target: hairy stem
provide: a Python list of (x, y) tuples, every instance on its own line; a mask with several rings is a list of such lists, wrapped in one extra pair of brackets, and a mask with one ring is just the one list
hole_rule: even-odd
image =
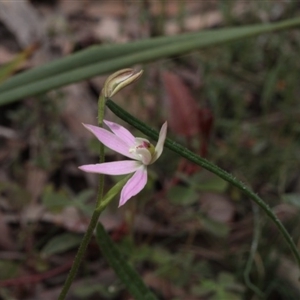
[[(103, 196), (104, 184), (104, 177), (101, 173), (99, 176), (99, 184), (97, 198), (96, 207), (93, 213), (87, 230), (83, 238), (79, 247), (73, 263), (60, 294), (58, 300), (64, 300), (77, 273), (79, 267), (87, 248), (96, 226), (100, 215), (103, 210), (107, 205), (101, 205)], [(98, 100), (98, 126), (103, 128), (103, 123), (105, 108), (105, 96), (101, 93)], [(100, 163), (104, 162), (104, 145), (100, 142), (99, 157), (99, 161)]]
[(92, 215), (87, 231), (86, 231), (79, 247), (73, 263), (63, 287), (60, 294), (58, 298), (58, 300), (64, 300), (75, 277), (83, 257), (86, 251), (89, 242), (92, 236), (102, 210), (95, 210)]
[[(290, 248), (294, 255), (298, 265), (300, 268), (300, 255), (296, 245), (284, 226), (281, 222), (266, 203), (262, 199), (243, 183), (230, 174), (224, 170), (205, 159), (197, 155), (181, 145), (172, 140), (167, 138), (165, 142), (165, 147), (171, 150), (192, 162), (205, 168), (236, 187), (257, 204), (267, 215), (273, 222), (277, 227), (285, 239)], [(154, 140), (158, 140), (159, 133), (142, 122), (124, 110), (112, 101), (108, 99), (106, 102), (107, 107), (115, 114), (122, 119)]]

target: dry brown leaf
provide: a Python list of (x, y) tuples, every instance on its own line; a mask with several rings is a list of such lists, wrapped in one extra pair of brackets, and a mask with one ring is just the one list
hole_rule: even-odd
[(4, 217), (2, 216), (4, 216), (0, 210), (0, 249), (5, 250), (15, 250), (16, 248), (16, 244), (12, 237), (12, 235), (10, 231), (10, 229)]
[(82, 126), (82, 123), (92, 124), (96, 124), (97, 120), (96, 116), (97, 114), (97, 105), (88, 91), (84, 83), (79, 83), (68, 86), (63, 89), (66, 94), (66, 98), (65, 105), (63, 109), (62, 116), (63, 120), (67, 125), (72, 134), (72, 136), (80, 139), (87, 140), (92, 137), (90, 133)]
[(185, 290), (175, 285), (170, 281), (166, 279), (157, 276), (154, 272), (148, 272), (143, 275), (143, 279), (147, 286), (149, 286), (155, 290), (160, 292), (164, 297), (164, 299), (171, 299), (176, 298), (188, 300), (196, 300), (200, 298), (196, 298), (187, 294)]
[[(78, 209), (72, 206), (66, 207), (62, 211), (58, 213), (54, 213), (47, 211), (43, 205), (35, 204), (31, 204), (26, 207), (23, 211), (21, 217), (21, 221), (25, 224), (29, 222), (37, 222), (42, 221), (50, 223), (63, 228), (69, 231), (78, 233), (82, 233), (86, 232), (90, 220), (91, 219), (79, 213)], [(99, 218), (104, 227), (109, 231), (119, 227), (124, 220), (120, 213), (116, 213), (112, 214), (106, 212)], [(6, 217), (6, 222), (19, 222), (18, 216), (12, 216)]]
[(162, 74), (163, 83), (167, 93), (166, 101), (167, 103), (168, 123), (171, 130), (178, 134), (188, 137), (197, 134), (200, 132), (198, 116), (199, 110), (197, 103), (190, 92), (188, 87), (181, 81), (180, 77), (170, 72), (165, 71)]
[(122, 41), (121, 34), (120, 21), (119, 23), (117, 19), (109, 17), (104, 17), (99, 21), (97, 25), (94, 29), (94, 35), (100, 40), (107, 40), (117, 42)]
[(210, 218), (215, 221), (222, 223), (229, 223), (233, 218), (235, 211), (235, 207), (229, 199), (223, 195), (214, 193), (203, 193), (200, 198), (199, 200), (201, 204), (201, 210)]
[(88, 218), (82, 216), (75, 207), (70, 206), (63, 209), (61, 213), (56, 213), (46, 212), (44, 205), (28, 205), (24, 211), (22, 212), (21, 219), (23, 223), (45, 221), (43, 222), (48, 222), (64, 228), (71, 232), (84, 233), (86, 230), (89, 222)]
[(282, 203), (272, 208), (273, 211), (279, 219), (283, 222), (285, 222), (291, 220), (291, 218), (296, 218), (294, 217), (298, 216), (298, 211), (299, 210), (295, 209), (295, 206), (287, 203)]
[(280, 277), (285, 281), (286, 281), (299, 293), (300, 293), (299, 276), (299, 269), (296, 263), (295, 263), (288, 259), (284, 257), (280, 257), (279, 261), (279, 265), (277, 269), (277, 273), (279, 277)]
[(58, 11), (60, 11), (67, 15), (71, 15), (78, 14), (78, 13), (82, 14), (83, 8), (84, 10), (85, 5), (84, 1), (74, 1), (64, 0), (60, 0), (59, 3)]
[(18, 137), (18, 135), (16, 131), (15, 130), (8, 127), (5, 127), (0, 125), (0, 137), (3, 137), (9, 139), (17, 139)]
[(167, 235), (174, 234), (175, 230), (170, 227), (163, 226), (157, 222), (156, 222), (152, 220), (146, 216), (141, 214), (139, 214), (134, 217), (134, 229), (136, 232), (143, 233), (152, 233), (156, 235)]
[[(44, 206), (36, 204), (36, 205), (30, 204), (26, 208), (22, 213), (21, 219), (23, 223), (42, 221), (52, 223), (69, 231), (79, 233), (84, 233), (87, 229), (90, 220), (88, 217), (81, 215), (76, 207), (66, 207), (59, 213), (54, 213), (46, 211)], [(143, 215), (137, 215), (134, 219), (133, 229), (137, 232), (142, 233), (152, 233), (161, 236), (168, 235), (174, 233), (173, 228), (167, 228)], [(120, 227), (124, 222), (124, 214), (120, 211), (108, 212), (110, 211), (105, 211), (101, 216), (99, 220), (102, 223), (106, 230), (111, 231)], [(17, 219), (11, 217), (7, 222), (17, 222)]]
[(122, 1), (91, 1), (88, 6), (87, 4), (85, 10), (85, 11), (87, 15), (94, 18), (97, 17), (97, 18), (102, 17), (108, 16), (113, 17), (121, 17), (125, 15), (126, 13), (126, 9), (128, 6), (128, 4), (124, 4), (124, 2)]
[(39, 197), (42, 193), (44, 189), (46, 182), (48, 178), (48, 174), (46, 171), (35, 166), (30, 164), (27, 164), (26, 168), (27, 173), (26, 180), (26, 188), (32, 196), (32, 203), (36, 203)]
[(9, 62), (11, 61), (15, 58), (15, 54), (10, 51), (8, 51), (5, 47), (1, 46), (0, 47), (0, 64), (4, 64)]
[(31, 5), (29, 1), (0, 1), (0, 19), (11, 32), (13, 32), (20, 45), (23, 47), (27, 47), (41, 40), (44, 35), (44, 31), (42, 19), (37, 12), (35, 8)]
[[(211, 28), (220, 25), (224, 20), (223, 14), (221, 10), (216, 6), (210, 9), (206, 12), (201, 9), (196, 10), (195, 7), (189, 12), (189, 17), (184, 19), (184, 24), (183, 26), (186, 31), (197, 31), (202, 29)], [(174, 35), (180, 33), (180, 29), (178, 21), (171, 20), (166, 22), (165, 29), (165, 33), (169, 35)], [(243, 1), (238, 3), (233, 7), (232, 14), (237, 17), (242, 16), (248, 9), (249, 11), (249, 6), (247, 2)], [(206, 2), (204, 1), (198, 1), (201, 2)]]

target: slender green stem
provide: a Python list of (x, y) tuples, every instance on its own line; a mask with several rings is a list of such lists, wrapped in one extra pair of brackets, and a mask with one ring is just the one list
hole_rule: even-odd
[[(166, 147), (192, 162), (199, 165), (217, 175), (221, 178), (232, 184), (240, 190), (260, 207), (275, 224), (284, 237), (294, 255), (297, 262), (300, 268), (300, 255), (296, 246), (292, 238), (289, 234), (284, 226), (281, 222), (266, 203), (256, 194), (252, 190), (247, 187), (240, 181), (235, 178), (230, 174), (207, 160), (199, 156), (172, 140), (167, 138), (165, 142)], [(106, 104), (113, 113), (148, 136), (155, 140), (158, 140), (159, 133), (151, 128), (130, 114), (125, 111), (120, 107), (112, 101), (108, 99), (106, 102)]]
[(71, 285), (75, 277), (90, 240), (92, 236), (96, 226), (98, 222), (99, 216), (109, 203), (114, 197), (120, 191), (131, 176), (131, 174), (125, 177), (112, 187), (102, 199), (101, 203), (96, 207), (93, 213), (89, 224), (86, 232), (82, 240), (70, 271), (64, 285), (58, 300), (64, 300)]
[(254, 228), (253, 233), (253, 237), (251, 245), (249, 257), (246, 264), (244, 272), (244, 280), (246, 284), (256, 295), (262, 299), (265, 299), (265, 296), (263, 292), (256, 286), (251, 282), (250, 278), (250, 274), (252, 266), (257, 249), (259, 241), (260, 233), (260, 227), (259, 210), (258, 206), (253, 204), (252, 202), (253, 218), (253, 222)]
[[(103, 127), (103, 122), (105, 110), (105, 98), (102, 92), (101, 91), (98, 101), (98, 125), (99, 127)], [(99, 183), (97, 201), (96, 206), (99, 206), (100, 203), (103, 195), (104, 183), (104, 176), (105, 175), (101, 174), (99, 176)], [(103, 163), (105, 159), (104, 154), (104, 146), (101, 142), (100, 144), (99, 155), (99, 163)]]
[[(77, 253), (75, 257), (74, 261), (68, 275), (58, 299), (60, 300), (64, 300), (73, 281), (76, 275), (81, 262), (86, 250), (94, 231), (101, 213), (104, 209), (108, 203), (107, 201), (102, 201), (103, 197), (104, 183), (104, 177), (101, 173), (99, 176), (99, 184), (97, 198), (96, 207), (93, 213), (87, 230), (82, 240)], [(99, 127), (103, 127), (103, 123), (105, 108), (105, 98), (101, 93), (99, 97), (98, 104), (98, 123)], [(100, 142), (99, 159), (100, 163), (104, 162), (104, 145)]]
[(81, 262), (83, 257), (85, 253), (89, 242), (92, 236), (102, 210), (95, 210), (92, 216), (86, 232), (85, 233), (78, 250), (73, 263), (66, 280), (60, 294), (58, 298), (58, 300), (64, 300), (73, 281), (76, 275)]

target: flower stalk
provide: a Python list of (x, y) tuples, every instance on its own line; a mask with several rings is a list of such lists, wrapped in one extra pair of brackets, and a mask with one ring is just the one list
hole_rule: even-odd
[(128, 175), (121, 180), (114, 186), (109, 191), (103, 198), (101, 202), (95, 209), (92, 215), (90, 222), (79, 247), (72, 266), (58, 299), (59, 300), (64, 300), (71, 285), (76, 275), (81, 262), (83, 257), (85, 253), (89, 242), (94, 232), (96, 226), (98, 222), (99, 217), (102, 212), (114, 197), (123, 187), (129, 179), (131, 175)]

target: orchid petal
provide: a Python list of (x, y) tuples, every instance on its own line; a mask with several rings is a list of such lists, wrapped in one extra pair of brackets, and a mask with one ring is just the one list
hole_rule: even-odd
[(135, 142), (135, 138), (127, 129), (120, 125), (116, 123), (105, 120), (104, 121), (104, 122), (114, 134), (123, 140), (128, 146), (128, 147), (132, 147), (132, 144), (133, 146)]
[(86, 172), (96, 173), (110, 175), (120, 175), (132, 173), (139, 169), (141, 166), (141, 162), (136, 161), (132, 160), (124, 160), (126, 161), (106, 162), (108, 163), (93, 164), (80, 166), (79, 169)]
[(83, 124), (89, 131), (95, 135), (97, 139), (107, 147), (125, 156), (130, 158), (134, 158), (134, 157), (129, 151), (127, 143), (124, 141), (119, 137), (105, 129), (96, 126), (85, 124)]
[(147, 169), (145, 166), (141, 166), (135, 173), (128, 181), (123, 188), (121, 192), (120, 202), (119, 203), (119, 207), (123, 205), (132, 197), (139, 193), (145, 186), (147, 182)]
[(160, 156), (162, 153), (167, 132), (167, 122), (165, 122), (162, 126), (159, 134), (159, 138), (155, 148), (155, 152), (151, 161), (151, 163), (155, 162)]

